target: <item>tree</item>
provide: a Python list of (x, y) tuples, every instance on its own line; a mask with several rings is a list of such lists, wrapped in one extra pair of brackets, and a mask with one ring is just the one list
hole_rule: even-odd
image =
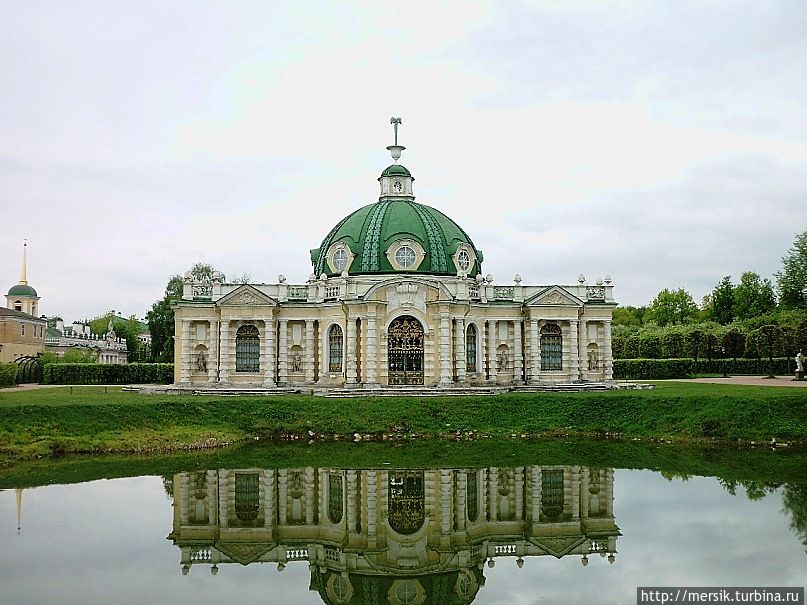
[(248, 284), (253, 282), (251, 274), (244, 272), (239, 276), (232, 279), (231, 283), (238, 284)]
[(807, 485), (803, 484), (786, 484), (783, 489), (782, 498), (784, 508), (790, 515), (791, 519), (790, 528), (796, 533), (803, 545), (807, 548)]
[(130, 359), (134, 357), (140, 347), (141, 343), (138, 337), (143, 331), (143, 324), (133, 315), (128, 318), (124, 318), (115, 314), (111, 311), (103, 315), (89, 321), (90, 328), (92, 332), (102, 338), (107, 333), (110, 320), (112, 320), (114, 330), (117, 337), (122, 338), (126, 340), (128, 353)]
[(733, 358), (735, 366), (737, 358), (744, 354), (746, 337), (736, 329), (732, 329), (725, 333), (723, 337), (722, 345), (727, 355)]
[(689, 334), (687, 338), (692, 348), (695, 364), (696, 369), (697, 367), (698, 355), (700, 346), (704, 338), (704, 333), (698, 329), (693, 329)]
[(776, 273), (777, 284), (779, 292), (780, 303), (786, 308), (807, 308), (807, 229), (802, 234), (797, 234), (793, 246), (782, 259), (782, 270)]
[(732, 285), (730, 276), (725, 276), (718, 284), (713, 291), (711, 297), (711, 313), (714, 320), (723, 325), (730, 323), (733, 319), (734, 315), (734, 286)]
[(672, 323), (683, 323), (688, 318), (696, 316), (698, 309), (691, 295), (683, 288), (673, 291), (666, 289), (661, 290), (651, 303), (645, 317), (646, 320), (651, 320), (657, 322), (661, 327)]
[(766, 352), (769, 360), (769, 378), (774, 376), (773, 360), (777, 346), (782, 338), (783, 334), (782, 330), (776, 325), (769, 324), (752, 331), (748, 334), (747, 340), (754, 343), (758, 355), (761, 357), (762, 351)]
[(747, 319), (768, 313), (775, 309), (776, 302), (772, 283), (767, 279), (762, 280), (757, 273), (748, 271), (742, 274), (740, 282), (734, 289), (734, 300), (733, 309), (734, 317), (741, 319)]

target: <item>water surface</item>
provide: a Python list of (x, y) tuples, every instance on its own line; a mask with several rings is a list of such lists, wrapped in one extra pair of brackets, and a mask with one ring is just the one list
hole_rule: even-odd
[(807, 582), (807, 556), (803, 541), (807, 491), (803, 485), (747, 482), (747, 487), (711, 477), (684, 478), (642, 470), (625, 470), (587, 466), (534, 464), (518, 466), (407, 469), (319, 467), (215, 469), (0, 491), (0, 604), (107, 604), (260, 602), (271, 603), (634, 603), (636, 585), (763, 585), (804, 586)]

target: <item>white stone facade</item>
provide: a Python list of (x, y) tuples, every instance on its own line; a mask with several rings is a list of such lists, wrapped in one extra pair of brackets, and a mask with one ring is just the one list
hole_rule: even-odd
[[(422, 355), (422, 369), (413, 371), (403, 384), (422, 384), (426, 386), (538, 384), (612, 380), (611, 316), (614, 305), (611, 279), (588, 286), (582, 278), (577, 285), (497, 285), (492, 282), (458, 277), (410, 275), (356, 275), (313, 280), (306, 284), (225, 284), (215, 277), (212, 284), (196, 283), (187, 275), (182, 299), (176, 306), (175, 383), (211, 383), (275, 386), (295, 385), (348, 386), (401, 384), (401, 376), (390, 373), (390, 327), (401, 318), (414, 319), (423, 329), (422, 343), (417, 344), (414, 356)], [(246, 355), (239, 347), (244, 331), (250, 330), (252, 352)], [(332, 345), (340, 342), (329, 334), (332, 326), (342, 335), (338, 352)]]

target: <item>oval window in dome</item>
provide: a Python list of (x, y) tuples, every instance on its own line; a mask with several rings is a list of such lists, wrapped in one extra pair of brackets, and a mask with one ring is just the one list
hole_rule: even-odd
[(345, 249), (341, 247), (334, 251), (332, 258), (332, 263), (335, 269), (340, 272), (344, 270), (347, 264), (348, 260), (348, 254)]
[(402, 245), (395, 253), (395, 259), (398, 264), (405, 269), (411, 267), (415, 262), (417, 257), (415, 252), (409, 245)]
[(468, 253), (465, 249), (461, 249), (457, 256), (457, 262), (459, 267), (462, 272), (467, 272), (470, 267), (471, 263), (470, 255)]

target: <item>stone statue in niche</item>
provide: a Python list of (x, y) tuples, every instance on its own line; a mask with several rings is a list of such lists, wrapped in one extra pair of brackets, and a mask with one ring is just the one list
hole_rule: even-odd
[(506, 351), (503, 350), (498, 353), (497, 358), (497, 367), (498, 371), (506, 371), (508, 364), (508, 356)]
[(206, 373), (208, 369), (207, 366), (207, 355), (204, 350), (200, 350), (197, 354), (196, 359), (196, 367), (197, 371)]
[(588, 351), (588, 370), (599, 370), (599, 363), (598, 356), (596, 351)]
[(298, 353), (293, 353), (291, 360), (291, 369), (292, 373), (300, 373), (303, 371), (302, 366), (302, 356)]

